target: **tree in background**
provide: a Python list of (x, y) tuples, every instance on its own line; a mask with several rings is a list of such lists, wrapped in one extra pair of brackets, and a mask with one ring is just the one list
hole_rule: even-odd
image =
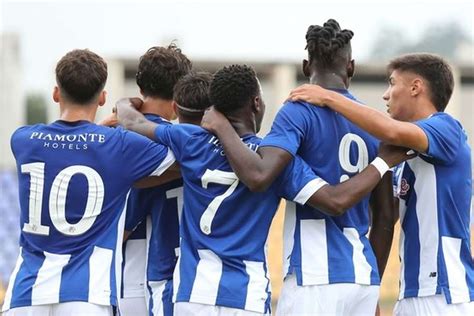
[(47, 123), (47, 106), (46, 101), (43, 95), (39, 93), (31, 93), (27, 95), (26, 104), (26, 120), (28, 125), (40, 123)]
[(410, 40), (405, 33), (392, 26), (387, 26), (382, 28), (375, 38), (370, 56), (370, 60), (375, 61), (386, 62), (399, 54), (418, 52), (429, 52), (438, 54), (452, 61), (459, 61), (459, 51), (462, 45), (468, 43), (472, 46), (472, 42), (464, 29), (457, 22), (450, 22), (441, 24), (430, 25), (423, 31), (421, 36), (415, 40)]

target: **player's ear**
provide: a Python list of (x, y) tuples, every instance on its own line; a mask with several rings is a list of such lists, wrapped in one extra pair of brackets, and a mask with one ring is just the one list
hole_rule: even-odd
[(177, 104), (173, 99), (172, 104), (172, 108), (174, 112), (177, 116), (178, 113), (178, 109)]
[(310, 76), (309, 61), (305, 59), (303, 59), (302, 64), (302, 68), (304, 76), (309, 78)]
[(58, 86), (55, 86), (53, 90), (53, 94), (52, 95), (54, 102), (59, 103), (60, 101), (60, 91)]
[(347, 74), (349, 78), (352, 78), (354, 76), (355, 72), (355, 62), (353, 58), (348, 64), (347, 67)]
[(104, 89), (99, 95), (98, 104), (99, 106), (103, 106), (106, 102), (106, 97), (107, 93)]
[(256, 96), (253, 100), (252, 112), (257, 113), (261, 111), (261, 98), (258, 96)]
[(412, 82), (410, 90), (411, 96), (415, 97), (416, 96), (420, 94), (422, 92), (424, 84), (423, 80), (420, 78), (415, 78)]

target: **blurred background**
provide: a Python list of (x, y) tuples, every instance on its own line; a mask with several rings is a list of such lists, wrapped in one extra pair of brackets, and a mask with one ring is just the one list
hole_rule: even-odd
[[(87, 48), (103, 56), (108, 63), (109, 75), (107, 85), (108, 103), (98, 111), (98, 120), (110, 113), (112, 105), (119, 97), (139, 95), (134, 81), (138, 58), (151, 46), (166, 45), (174, 41), (193, 62), (195, 69), (213, 72), (222, 66), (233, 63), (245, 63), (255, 68), (261, 82), (267, 107), (261, 135), (267, 134), (276, 113), (291, 89), (306, 81), (301, 71), (301, 59), (306, 58), (305, 33), (310, 24), (320, 25), (330, 18), (336, 19), (343, 28), (351, 29), (356, 34), (352, 40), (353, 54), (357, 67), (351, 90), (362, 101), (381, 110), (386, 108), (381, 97), (387, 86), (385, 66), (391, 58), (403, 53), (419, 51), (437, 53), (446, 58), (453, 66), (456, 82), (455, 91), (447, 110), (463, 124), (473, 149), (474, 127), (474, 6), (473, 1), (383, 1), (301, 1), (194, 1), (14, 1), (0, 0), (0, 304), (18, 253), (19, 219), (17, 184), (14, 161), (10, 149), (9, 141), (11, 133), (20, 125), (54, 121), (58, 116), (58, 106), (52, 101), (51, 94), (55, 83), (54, 68), (57, 61), (67, 52), (76, 48)], [(388, 267), (382, 284), (381, 303), (384, 315), (391, 315), (398, 291), (398, 230), (395, 237)], [(281, 247), (283, 212), (282, 206), (272, 225), (270, 244), (270, 259), (273, 292), (276, 303), (281, 285)]]

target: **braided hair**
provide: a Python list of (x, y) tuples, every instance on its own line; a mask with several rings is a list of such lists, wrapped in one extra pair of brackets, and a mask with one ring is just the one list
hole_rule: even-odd
[(341, 30), (338, 22), (333, 19), (329, 19), (323, 26), (315, 25), (309, 26), (306, 36), (306, 40), (307, 44), (305, 49), (308, 49), (309, 61), (311, 63), (316, 62), (317, 65), (324, 68), (331, 68), (339, 64), (341, 56), (347, 59), (348, 53), (350, 57), (351, 50), (350, 41), (355, 33), (347, 29)]

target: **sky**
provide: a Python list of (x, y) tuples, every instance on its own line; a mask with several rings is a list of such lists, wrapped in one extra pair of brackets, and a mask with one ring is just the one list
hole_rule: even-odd
[[(394, 27), (401, 30), (411, 39), (416, 40), (427, 25), (456, 21), (474, 41), (474, 2), (458, 0), (444, 1), (410, 1), (406, 0), (390, 1), (280, 1), (276, 0), (206, 1), (116, 1), (103, 0), (87, 1), (42, 1), (0, 0), (0, 32), (19, 33), (23, 78), (27, 91), (51, 91), (50, 79), (56, 63), (66, 52), (75, 48), (88, 48), (107, 58), (118, 57), (138, 57), (151, 46), (168, 44), (173, 39), (191, 59), (211, 59), (251, 61), (298, 61), (305, 57), (305, 33), (310, 24), (321, 24), (331, 17), (338, 20), (342, 28), (352, 29), (355, 34), (352, 44), (354, 59), (368, 62), (370, 49), (376, 35), (385, 27)], [(387, 38), (387, 42), (397, 39)]]

